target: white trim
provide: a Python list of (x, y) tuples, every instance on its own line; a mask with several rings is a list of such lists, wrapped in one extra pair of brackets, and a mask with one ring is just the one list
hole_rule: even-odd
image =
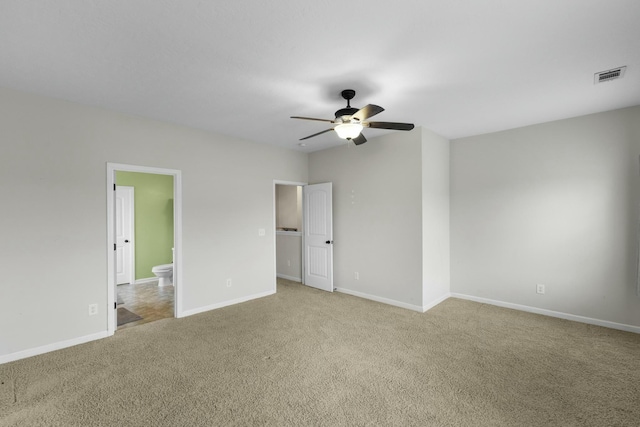
[[(115, 171), (121, 171), (136, 172), (152, 174), (169, 175), (173, 176), (174, 210), (174, 270), (173, 274), (174, 292), (174, 314), (176, 318), (183, 317), (183, 313), (182, 250), (182, 178), (180, 170), (115, 163), (107, 162), (107, 193), (107, 269), (107, 283), (108, 288), (107, 293), (108, 303), (107, 307), (114, 307), (116, 299), (115, 292), (115, 265), (113, 253), (113, 246), (115, 242), (115, 232), (114, 228), (115, 216), (115, 208), (113, 187), (115, 183)], [(108, 321), (107, 325), (109, 335), (113, 334), (117, 328), (115, 310), (108, 310)]]
[(402, 302), (386, 298), (368, 294), (343, 288), (334, 288), (335, 291), (358, 297), (386, 304), (419, 312), (424, 312), (423, 307), (416, 305), (409, 304)]
[(507, 308), (527, 312), (573, 321), (588, 324), (640, 334), (640, 326), (635, 326), (597, 319), (576, 315), (539, 308), (523, 305), (505, 302), (467, 295), (463, 294), (451, 293), (451, 297)]
[(205, 312), (212, 310), (229, 306), (241, 303), (275, 294), (275, 290), (270, 290), (264, 292), (247, 296), (241, 297), (236, 299), (201, 307), (195, 308), (197, 309), (186, 310), (182, 312), (180, 317), (185, 317)]
[(447, 293), (436, 299), (426, 304), (423, 304), (422, 311), (425, 312), (438, 305), (446, 300), (451, 297), (451, 294), (447, 292)]
[[(274, 180), (274, 185), (276, 184), (280, 185), (299, 186), (309, 185), (307, 184), (309, 183), (305, 182), (289, 181), (281, 180)], [(274, 195), (275, 193), (275, 185), (274, 187)]]
[(154, 277), (145, 278), (141, 279), (134, 280), (133, 284), (136, 285), (140, 284), (144, 284), (156, 281), (156, 283), (159, 279), (159, 278), (154, 276)]
[(302, 281), (301, 277), (297, 277), (280, 274), (277, 274), (278, 279), (279, 278), (286, 279), (292, 281), (299, 282), (301, 283)]
[(107, 330), (110, 336), (115, 333), (117, 319), (115, 310), (110, 307), (115, 307), (116, 295), (115, 288), (117, 280), (116, 277), (116, 266), (114, 252), (116, 238), (115, 237), (115, 193), (114, 189), (115, 185), (115, 169), (107, 162), (107, 178), (106, 182), (107, 208), (107, 300)]
[(0, 356), (0, 364), (8, 363), (14, 361), (50, 352), (70, 347), (92, 341), (105, 338), (113, 334), (106, 331), (71, 339), (25, 350)]

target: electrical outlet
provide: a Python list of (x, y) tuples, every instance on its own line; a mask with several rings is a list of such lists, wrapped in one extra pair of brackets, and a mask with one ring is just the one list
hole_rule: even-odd
[(355, 272), (354, 274), (355, 280), (359, 280), (359, 272)]
[(230, 278), (228, 278), (226, 282), (226, 286), (229, 287), (233, 286), (232, 285), (232, 279)]
[(537, 294), (545, 294), (545, 285), (543, 284), (537, 284), (536, 290)]
[(90, 316), (98, 314), (98, 304), (90, 304), (88, 307), (88, 313)]
[(291, 260), (287, 260), (287, 265), (290, 266), (291, 266)]
[(262, 228), (261, 227), (258, 231), (258, 236), (262, 237), (266, 235), (266, 230)]

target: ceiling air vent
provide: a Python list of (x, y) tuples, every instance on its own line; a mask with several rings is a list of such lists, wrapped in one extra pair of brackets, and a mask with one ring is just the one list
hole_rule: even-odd
[(613, 80), (623, 77), (627, 66), (624, 66), (613, 69), (601, 72), (595, 73), (594, 78), (594, 84), (596, 84)]

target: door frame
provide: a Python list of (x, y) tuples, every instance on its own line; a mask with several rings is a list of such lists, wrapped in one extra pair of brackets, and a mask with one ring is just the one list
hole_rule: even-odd
[(174, 221), (174, 270), (173, 274), (174, 292), (174, 317), (178, 318), (183, 316), (182, 267), (182, 179), (180, 170), (106, 162), (107, 226), (107, 329), (109, 335), (113, 335), (117, 328), (117, 319), (115, 307), (116, 303), (116, 291), (115, 238), (115, 197), (116, 171), (135, 172), (173, 176), (173, 191), (174, 201), (173, 205)]
[[(276, 185), (303, 186), (303, 187), (309, 184), (306, 182), (302, 182), (278, 180), (273, 180), (273, 234), (274, 256), (273, 258), (274, 272), (273, 293), (277, 292), (277, 242), (277, 226), (276, 205), (277, 201), (276, 196)], [(304, 254), (301, 249), (301, 283), (304, 284), (305, 271)], [(302, 247), (302, 250), (304, 248), (305, 239), (303, 231), (301, 239)], [(304, 219), (304, 202), (302, 205), (302, 214)], [(304, 232), (304, 222), (304, 220), (302, 226)]]

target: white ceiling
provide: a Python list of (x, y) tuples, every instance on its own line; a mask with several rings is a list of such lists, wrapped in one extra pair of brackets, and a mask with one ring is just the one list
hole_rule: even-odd
[[(308, 146), (300, 148), (297, 139), (330, 127), (327, 123), (292, 120), (291, 114), (333, 119), (333, 111), (346, 106), (339, 93), (347, 87), (358, 91), (352, 105), (378, 104), (387, 109), (374, 120), (413, 122), (452, 139), (640, 104), (640, 0), (447, 0), (386, 0), (350, 1), (320, 0), (236, 1), (186, 0), (0, 0), (0, 86), (6, 87), (191, 126), (258, 142), (310, 152), (344, 143), (332, 132), (306, 141)], [(628, 66), (625, 78), (594, 86), (593, 73), (624, 65)], [(384, 131), (366, 128), (365, 135), (370, 139)]]

